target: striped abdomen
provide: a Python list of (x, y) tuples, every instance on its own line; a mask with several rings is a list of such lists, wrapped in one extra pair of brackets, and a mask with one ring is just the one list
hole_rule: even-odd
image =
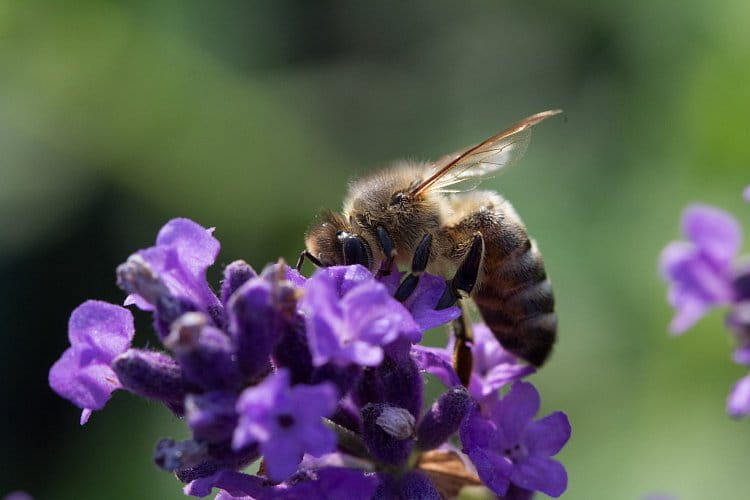
[(503, 258), (493, 254), (495, 245), (485, 237), (485, 254), (481, 286), (474, 291), (473, 297), (483, 318), (490, 329), (505, 349), (538, 366), (542, 365), (550, 353), (556, 337), (557, 319), (554, 310), (554, 298), (551, 285), (546, 275), (541, 255), (533, 241), (526, 239), (520, 247)]
[(487, 325), (505, 349), (537, 366), (543, 364), (549, 355), (556, 337), (557, 318), (554, 312), (554, 299), (552, 289), (545, 272), (543, 261), (534, 241), (530, 240), (523, 224), (511, 205), (496, 193), (488, 191), (477, 191), (454, 196), (450, 200), (453, 215), (446, 223), (444, 233), (450, 249), (446, 256), (453, 262), (460, 262), (466, 252), (466, 242), (470, 242), (473, 234), (481, 232), (484, 240), (484, 254), (482, 267), (477, 285), (472, 292), (472, 297)]

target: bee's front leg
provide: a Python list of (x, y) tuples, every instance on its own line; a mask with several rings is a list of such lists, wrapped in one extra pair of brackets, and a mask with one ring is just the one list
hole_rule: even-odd
[(386, 258), (377, 273), (377, 277), (389, 276), (391, 268), (397, 253), (394, 242), (387, 231), (382, 226), (378, 226), (376, 229), (377, 238), (380, 245)]
[(398, 300), (402, 302), (408, 298), (413, 292), (418, 284), (421, 273), (425, 271), (431, 254), (432, 244), (432, 235), (428, 233), (422, 239), (416, 249), (412, 261), (411, 272), (401, 283), (395, 293), (394, 297)]
[(313, 263), (317, 267), (324, 267), (320, 260), (315, 257), (306, 249), (300, 253), (296, 266), (296, 271), (300, 272), (305, 260), (306, 259)]

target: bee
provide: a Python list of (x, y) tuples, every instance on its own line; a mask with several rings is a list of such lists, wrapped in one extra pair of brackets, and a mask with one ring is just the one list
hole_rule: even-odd
[[(414, 291), (423, 271), (445, 277), (448, 285), (435, 308), (451, 307), (465, 295), (472, 298), (487, 325), (504, 348), (535, 366), (541, 366), (548, 357), (556, 338), (557, 320), (554, 310), (554, 297), (541, 255), (534, 240), (530, 239), (523, 223), (510, 203), (494, 191), (473, 190), (481, 180), (516, 163), (527, 150), (533, 125), (562, 112), (558, 110), (548, 110), (528, 117), (476, 145), (430, 163), (401, 162), (351, 183), (341, 214), (328, 211), (306, 232), (304, 249), (298, 262), (299, 269), (306, 258), (318, 266), (361, 264), (373, 272), (388, 273), (394, 263), (412, 270), (401, 282), (395, 294), (396, 299), (403, 301)], [(454, 358), (460, 378), (466, 383), (471, 371), (470, 352), (466, 344), (472, 339), (465, 313), (463, 323), (453, 327), (459, 340)]]

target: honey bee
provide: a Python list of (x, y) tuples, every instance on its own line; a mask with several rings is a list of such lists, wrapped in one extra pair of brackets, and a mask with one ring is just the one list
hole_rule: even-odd
[[(541, 255), (534, 240), (530, 239), (523, 223), (510, 203), (494, 191), (472, 191), (481, 180), (517, 162), (526, 151), (534, 125), (562, 111), (550, 110), (529, 116), (478, 144), (431, 163), (400, 162), (391, 167), (366, 176), (351, 184), (341, 214), (328, 211), (307, 232), (305, 238), (306, 249), (300, 254), (299, 269), (306, 258), (318, 266), (361, 264), (374, 272), (387, 273), (394, 262), (411, 268), (394, 295), (402, 302), (415, 290), (421, 273), (426, 272), (446, 277), (447, 287), (435, 308), (451, 307), (465, 294), (472, 298), (487, 325), (504, 348), (536, 366), (542, 365), (549, 356), (556, 337), (557, 320), (554, 310), (554, 298)], [(460, 378), (467, 384), (471, 369), (470, 352), (465, 344), (472, 340), (466, 319), (458, 328), (457, 349), (464, 352), (453, 355)]]

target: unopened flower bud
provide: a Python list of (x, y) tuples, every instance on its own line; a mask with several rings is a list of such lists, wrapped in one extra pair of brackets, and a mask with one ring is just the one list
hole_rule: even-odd
[[(414, 442), (410, 439), (402, 439), (394, 436), (391, 432), (400, 426), (395, 424), (396, 421), (405, 422), (406, 418), (394, 416), (393, 411), (394, 407), (386, 404), (369, 404), (362, 409), (362, 437), (371, 455), (383, 463), (394, 465), (403, 464), (408, 458)], [(385, 428), (380, 424), (380, 418), (385, 412), (387, 424)]]
[(417, 444), (419, 448), (426, 451), (438, 447), (457, 431), (471, 404), (471, 398), (466, 388), (459, 386), (447, 390), (433, 405), (420, 424), (417, 436)]
[(206, 454), (207, 450), (206, 445), (192, 440), (177, 442), (172, 439), (162, 439), (157, 443), (154, 455), (154, 461), (157, 466), (166, 471), (172, 472), (178, 469), (195, 466), (206, 458)]
[(185, 412), (183, 403), (186, 391), (185, 385), (183, 381), (180, 367), (175, 360), (166, 354), (154, 351), (138, 349), (129, 349), (114, 360), (112, 367), (121, 383), (123, 388), (143, 397), (161, 401), (177, 414), (181, 415)]
[(180, 364), (185, 381), (208, 391), (230, 389), (235, 388), (241, 383), (241, 377), (236, 363), (233, 358), (234, 348), (230, 339), (225, 333), (210, 324), (210, 319), (203, 313), (191, 312), (183, 315), (172, 323), (171, 332), (164, 341), (166, 347), (170, 349)]
[(224, 271), (224, 277), (221, 288), (221, 302), (226, 305), (234, 292), (251, 279), (257, 277), (257, 274), (252, 267), (243, 260), (236, 260), (228, 265)]
[(148, 264), (141, 256), (134, 254), (129, 257), (125, 263), (119, 265), (116, 272), (117, 276), (117, 285), (124, 291), (129, 294), (138, 294), (147, 302), (153, 305), (157, 303), (159, 297), (170, 293), (166, 286), (156, 275)]
[(403, 440), (414, 436), (415, 430), (415, 418), (410, 412), (402, 408), (385, 406), (376, 420), (376, 424), (380, 426), (383, 430), (395, 438)]

